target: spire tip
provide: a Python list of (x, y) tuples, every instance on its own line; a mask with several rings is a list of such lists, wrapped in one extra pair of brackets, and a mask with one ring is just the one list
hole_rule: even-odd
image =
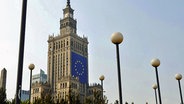
[(67, 6), (71, 7), (70, 6), (70, 0), (67, 0)]

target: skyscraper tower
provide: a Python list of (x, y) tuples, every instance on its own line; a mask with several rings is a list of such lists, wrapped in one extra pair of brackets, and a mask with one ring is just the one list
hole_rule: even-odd
[(86, 93), (88, 82), (88, 40), (86, 37), (82, 37), (77, 34), (77, 22), (74, 18), (74, 10), (72, 9), (70, 4), (70, 0), (67, 0), (67, 3), (66, 8), (63, 9), (63, 19), (60, 20), (60, 34), (56, 36), (54, 35), (50, 35), (48, 41), (48, 67), (47, 71), (48, 75), (48, 82), (51, 88), (52, 96), (56, 99), (67, 99), (66, 96), (70, 96), (70, 94), (81, 95), (79, 96), (84, 97)]
[(6, 89), (6, 76), (7, 72), (5, 68), (4, 67), (1, 71), (0, 82), (0, 88), (2, 88)]

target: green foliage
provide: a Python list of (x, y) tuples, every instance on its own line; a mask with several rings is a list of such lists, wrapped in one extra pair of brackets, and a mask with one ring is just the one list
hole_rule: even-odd
[(46, 94), (45, 96), (42, 96), (42, 98), (39, 98), (34, 101), (33, 104), (55, 104), (53, 99), (52, 98), (50, 94)]
[(21, 101), (21, 104), (29, 104), (29, 100), (25, 100), (27, 101)]
[(79, 95), (75, 96), (76, 95), (71, 95), (70, 94), (69, 99), (70, 104), (82, 104), (80, 103), (80, 99)]
[(55, 101), (53, 100), (50, 94), (49, 94), (44, 97), (37, 99), (32, 103), (35, 104), (69, 104), (68, 102), (70, 102), (70, 104), (76, 104), (81, 104), (79, 99), (79, 95), (78, 97), (76, 97), (73, 95), (69, 96), (69, 101), (63, 99), (60, 101), (58, 100), (57, 102), (53, 102)]
[[(42, 94), (41, 98), (36, 99), (32, 104), (83, 104), (80, 101), (80, 95), (77, 95), (77, 96), (71, 93), (67, 96), (68, 100), (62, 99), (59, 101), (59, 100), (55, 102), (54, 101), (54, 100), (51, 95), (52, 94), (45, 94), (47, 95)], [(93, 92), (94, 99), (89, 99), (87, 98), (84, 104), (108, 104), (108, 101), (106, 96), (102, 97), (104, 98), (102, 100), (101, 93), (99, 92), (95, 92), (94, 94)], [(15, 99), (12, 99), (12, 101), (6, 101), (6, 94), (5, 90), (1, 89), (0, 90), (0, 98), (1, 102), (0, 100), (1, 103), (0, 104), (15, 104)], [(22, 104), (29, 104), (29, 100), (27, 100), (22, 102), (20, 103)]]
[(106, 96), (103, 96), (103, 99), (102, 96), (101, 92), (97, 91), (94, 91), (93, 94), (93, 98), (86, 98), (85, 104), (108, 104), (108, 101)]
[(6, 90), (4, 88), (0, 88), (0, 100), (1, 104), (6, 104)]
[(67, 104), (69, 103), (65, 100), (63, 99), (59, 102), (61, 103), (58, 102), (57, 104)]
[(119, 104), (118, 100), (117, 100), (113, 103), (115, 104)]

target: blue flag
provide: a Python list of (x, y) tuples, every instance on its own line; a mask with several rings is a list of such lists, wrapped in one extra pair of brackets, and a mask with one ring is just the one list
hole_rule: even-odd
[(77, 77), (78, 77), (80, 82), (83, 83), (88, 83), (88, 65), (87, 58), (78, 54), (77, 54), (73, 52), (72, 53), (72, 76)]

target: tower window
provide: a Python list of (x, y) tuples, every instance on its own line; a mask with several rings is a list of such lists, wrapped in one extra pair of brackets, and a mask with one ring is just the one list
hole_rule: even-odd
[(67, 83), (65, 83), (65, 88), (67, 88)]
[(64, 48), (65, 46), (65, 39), (64, 41)]
[(59, 43), (59, 50), (60, 48), (60, 41)]
[(55, 50), (55, 42), (54, 45), (53, 49)]
[(71, 40), (71, 46), (73, 46), (73, 40)]
[(58, 43), (56, 41), (56, 51), (58, 48)]

